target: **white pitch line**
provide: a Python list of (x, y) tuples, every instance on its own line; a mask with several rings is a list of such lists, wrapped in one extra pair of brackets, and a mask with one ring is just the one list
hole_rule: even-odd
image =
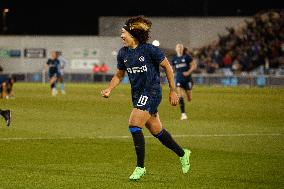
[[(12, 137), (0, 138), (0, 141), (19, 140), (50, 140), (63, 139), (61, 140), (68, 139), (127, 139), (132, 137), (130, 135), (126, 136), (127, 135), (123, 136), (103, 136), (85, 137), (63, 137), (53, 138), (35, 137), (29, 137), (31, 138), (25, 137)], [(178, 138), (197, 137), (237, 137), (256, 136), (283, 136), (283, 134), (281, 133), (249, 133), (245, 134), (246, 133), (242, 134), (201, 134), (183, 135), (173, 135), (174, 138)], [(151, 138), (154, 136), (148, 135), (146, 135), (145, 138)]]
[[(281, 136), (284, 134), (278, 133), (250, 133), (246, 134), (201, 134), (183, 135), (172, 135), (173, 137), (178, 138), (196, 137), (235, 137), (252, 136)], [(95, 138), (108, 139), (118, 139), (129, 138), (133, 138), (130, 136), (100, 136)], [(148, 135), (144, 137), (147, 138), (149, 138), (154, 137)]]

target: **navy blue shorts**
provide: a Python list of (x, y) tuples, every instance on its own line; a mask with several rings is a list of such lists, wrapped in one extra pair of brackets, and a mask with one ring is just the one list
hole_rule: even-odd
[(162, 92), (160, 91), (155, 91), (157, 90), (149, 92), (144, 92), (139, 96), (132, 96), (132, 101), (134, 109), (135, 108), (149, 112), (151, 115), (155, 115), (158, 111), (158, 107), (162, 99)]
[(58, 77), (58, 72), (50, 72), (48, 73), (49, 77), (49, 78), (56, 77)]
[(191, 80), (187, 80), (183, 81), (176, 81), (176, 87), (179, 87), (184, 89), (185, 90), (192, 90), (193, 86), (193, 81)]

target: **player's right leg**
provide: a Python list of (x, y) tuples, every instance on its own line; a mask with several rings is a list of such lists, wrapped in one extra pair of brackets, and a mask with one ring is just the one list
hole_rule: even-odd
[(162, 125), (159, 116), (158, 112), (155, 116), (151, 116), (151, 118), (147, 121), (146, 126), (153, 136), (154, 136), (165, 146), (174, 152), (180, 159), (180, 160), (182, 167), (182, 172), (185, 174), (189, 171), (190, 167), (189, 160), (190, 152), (192, 152), (188, 149), (182, 149), (172, 137), (170, 133), (165, 129), (162, 128)]
[(56, 86), (57, 77), (53, 75), (53, 76), (50, 77), (50, 82), (51, 92), (52, 96), (56, 96), (57, 95), (57, 91)]
[(145, 165), (144, 167), (145, 149), (145, 143), (144, 136), (142, 130), (143, 127), (148, 119), (149, 119), (150, 115), (147, 111), (139, 110), (141, 109), (134, 108), (131, 113), (129, 120), (129, 130), (131, 133), (133, 140), (135, 148), (137, 160), (136, 167), (135, 169), (129, 178), (130, 180), (134, 180), (135, 181), (140, 179), (146, 172)]

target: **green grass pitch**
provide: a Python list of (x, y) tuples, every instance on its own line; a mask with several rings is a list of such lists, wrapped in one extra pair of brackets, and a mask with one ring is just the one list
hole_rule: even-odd
[(48, 84), (22, 83), (16, 83), (14, 88), (16, 99), (0, 99), (0, 109), (12, 109), (12, 121), (9, 128), (5, 126), (4, 120), (0, 118), (0, 188), (41, 188), (116, 188), (130, 189), (137, 188), (262, 188), (284, 188), (284, 88), (210, 87), (195, 86), (193, 93), (193, 101), (186, 107), (190, 120), (180, 121), (179, 107), (171, 107), (168, 101), (168, 91), (165, 85), (163, 89), (164, 98), (159, 108), (159, 112), (163, 125), (174, 137), (176, 141), (184, 147), (188, 147), (192, 150), (191, 163), (192, 168), (188, 175), (183, 175), (178, 157), (163, 146), (144, 128), (144, 134), (146, 138), (146, 154), (145, 165), (148, 173), (138, 182), (132, 182), (127, 179), (135, 167), (135, 153), (128, 129), (128, 119), (131, 108), (130, 86), (122, 84), (115, 89), (109, 99), (103, 99), (100, 95), (100, 91), (108, 84), (66, 84), (66, 95), (51, 96)]

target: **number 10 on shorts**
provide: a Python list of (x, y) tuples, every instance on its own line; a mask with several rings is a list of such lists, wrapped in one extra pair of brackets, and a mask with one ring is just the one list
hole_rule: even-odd
[(149, 97), (141, 95), (138, 101), (137, 106), (142, 106), (146, 105), (148, 98)]

